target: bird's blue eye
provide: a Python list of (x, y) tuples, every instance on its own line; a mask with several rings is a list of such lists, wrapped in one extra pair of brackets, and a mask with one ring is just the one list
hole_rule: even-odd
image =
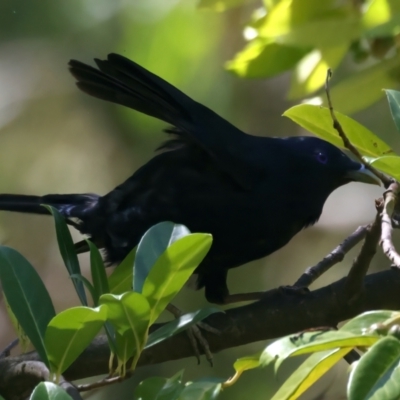
[(328, 160), (328, 158), (324, 153), (318, 152), (316, 155), (317, 160), (321, 163), (324, 164), (326, 164)]

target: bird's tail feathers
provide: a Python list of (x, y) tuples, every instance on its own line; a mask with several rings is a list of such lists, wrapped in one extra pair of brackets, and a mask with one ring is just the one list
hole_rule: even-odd
[(94, 194), (51, 194), (43, 196), (4, 194), (0, 194), (0, 210), (25, 213), (40, 214), (49, 214), (49, 212), (46, 208), (42, 206), (43, 204), (52, 206), (58, 210), (65, 218), (82, 218), (84, 212), (93, 207), (97, 202), (99, 196)]
[(161, 78), (153, 74), (134, 62), (122, 56), (115, 54), (110, 54), (107, 60), (94, 59), (99, 70), (73, 59), (69, 63), (70, 71), (77, 80), (77, 86), (83, 91), (92, 96), (129, 107), (138, 111), (162, 120), (173, 125), (179, 125), (179, 121), (191, 119), (185, 105), (192, 105), (196, 103), (182, 92)]

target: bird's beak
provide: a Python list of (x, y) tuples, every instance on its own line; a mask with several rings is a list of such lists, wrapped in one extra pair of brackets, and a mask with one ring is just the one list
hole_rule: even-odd
[(379, 185), (380, 187), (381, 183), (380, 179), (363, 165), (361, 165), (361, 167), (357, 170), (352, 170), (347, 172), (346, 177), (353, 181), (371, 184)]

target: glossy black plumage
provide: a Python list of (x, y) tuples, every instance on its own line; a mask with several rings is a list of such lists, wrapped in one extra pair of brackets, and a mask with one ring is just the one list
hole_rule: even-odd
[(283, 139), (247, 135), (204, 106), (196, 102), (168, 83), (128, 59), (111, 53), (105, 61), (96, 60), (97, 69), (75, 60), (69, 61), (70, 70), (81, 90), (95, 97), (123, 105), (162, 120), (174, 127), (167, 131), (175, 136), (161, 147), (165, 150), (153, 158), (123, 183), (105, 196), (90, 194), (51, 195), (44, 196), (0, 195), (0, 210), (47, 214), (40, 204), (45, 203), (55, 206), (69, 222), (105, 249), (107, 260), (113, 264), (121, 261), (149, 227), (159, 222), (167, 220), (186, 225), (192, 232), (211, 232), (214, 238), (212, 249), (197, 270), (199, 287), (205, 287), (206, 298), (212, 302), (222, 303), (228, 299), (226, 276), (229, 269), (268, 255), (286, 244), (297, 232), (318, 220), (327, 197), (336, 188), (351, 181), (374, 182), (374, 178), (358, 163), (353, 161), (331, 144), (313, 137), (291, 137)]

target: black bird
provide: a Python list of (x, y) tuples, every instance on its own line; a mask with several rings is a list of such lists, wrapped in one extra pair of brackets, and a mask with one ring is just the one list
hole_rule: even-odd
[(376, 177), (357, 162), (353, 161), (340, 150), (327, 142), (313, 137), (291, 137), (283, 138), (257, 137), (246, 134), (206, 107), (198, 103), (159, 77), (120, 55), (110, 54), (106, 60), (95, 60), (98, 69), (72, 59), (69, 64), (70, 71), (77, 81), (78, 88), (92, 96), (128, 107), (166, 122), (173, 126), (165, 131), (173, 136), (161, 146), (162, 152), (156, 155), (123, 183), (104, 196), (93, 194), (77, 194), (34, 196), (0, 194), (0, 209), (25, 213), (48, 214), (41, 204), (51, 205), (60, 211), (67, 221), (105, 250), (106, 260), (114, 264), (120, 262), (137, 243), (145, 231), (154, 224), (167, 220), (186, 225), (192, 232), (210, 232), (214, 239), (211, 250), (196, 271), (198, 288), (204, 287), (207, 300), (216, 303), (226, 303), (242, 299), (257, 299), (260, 293), (230, 297), (226, 282), (228, 270), (267, 255), (282, 247), (300, 230), (315, 223), (319, 219), (326, 199), (337, 188), (352, 181), (380, 184)]

